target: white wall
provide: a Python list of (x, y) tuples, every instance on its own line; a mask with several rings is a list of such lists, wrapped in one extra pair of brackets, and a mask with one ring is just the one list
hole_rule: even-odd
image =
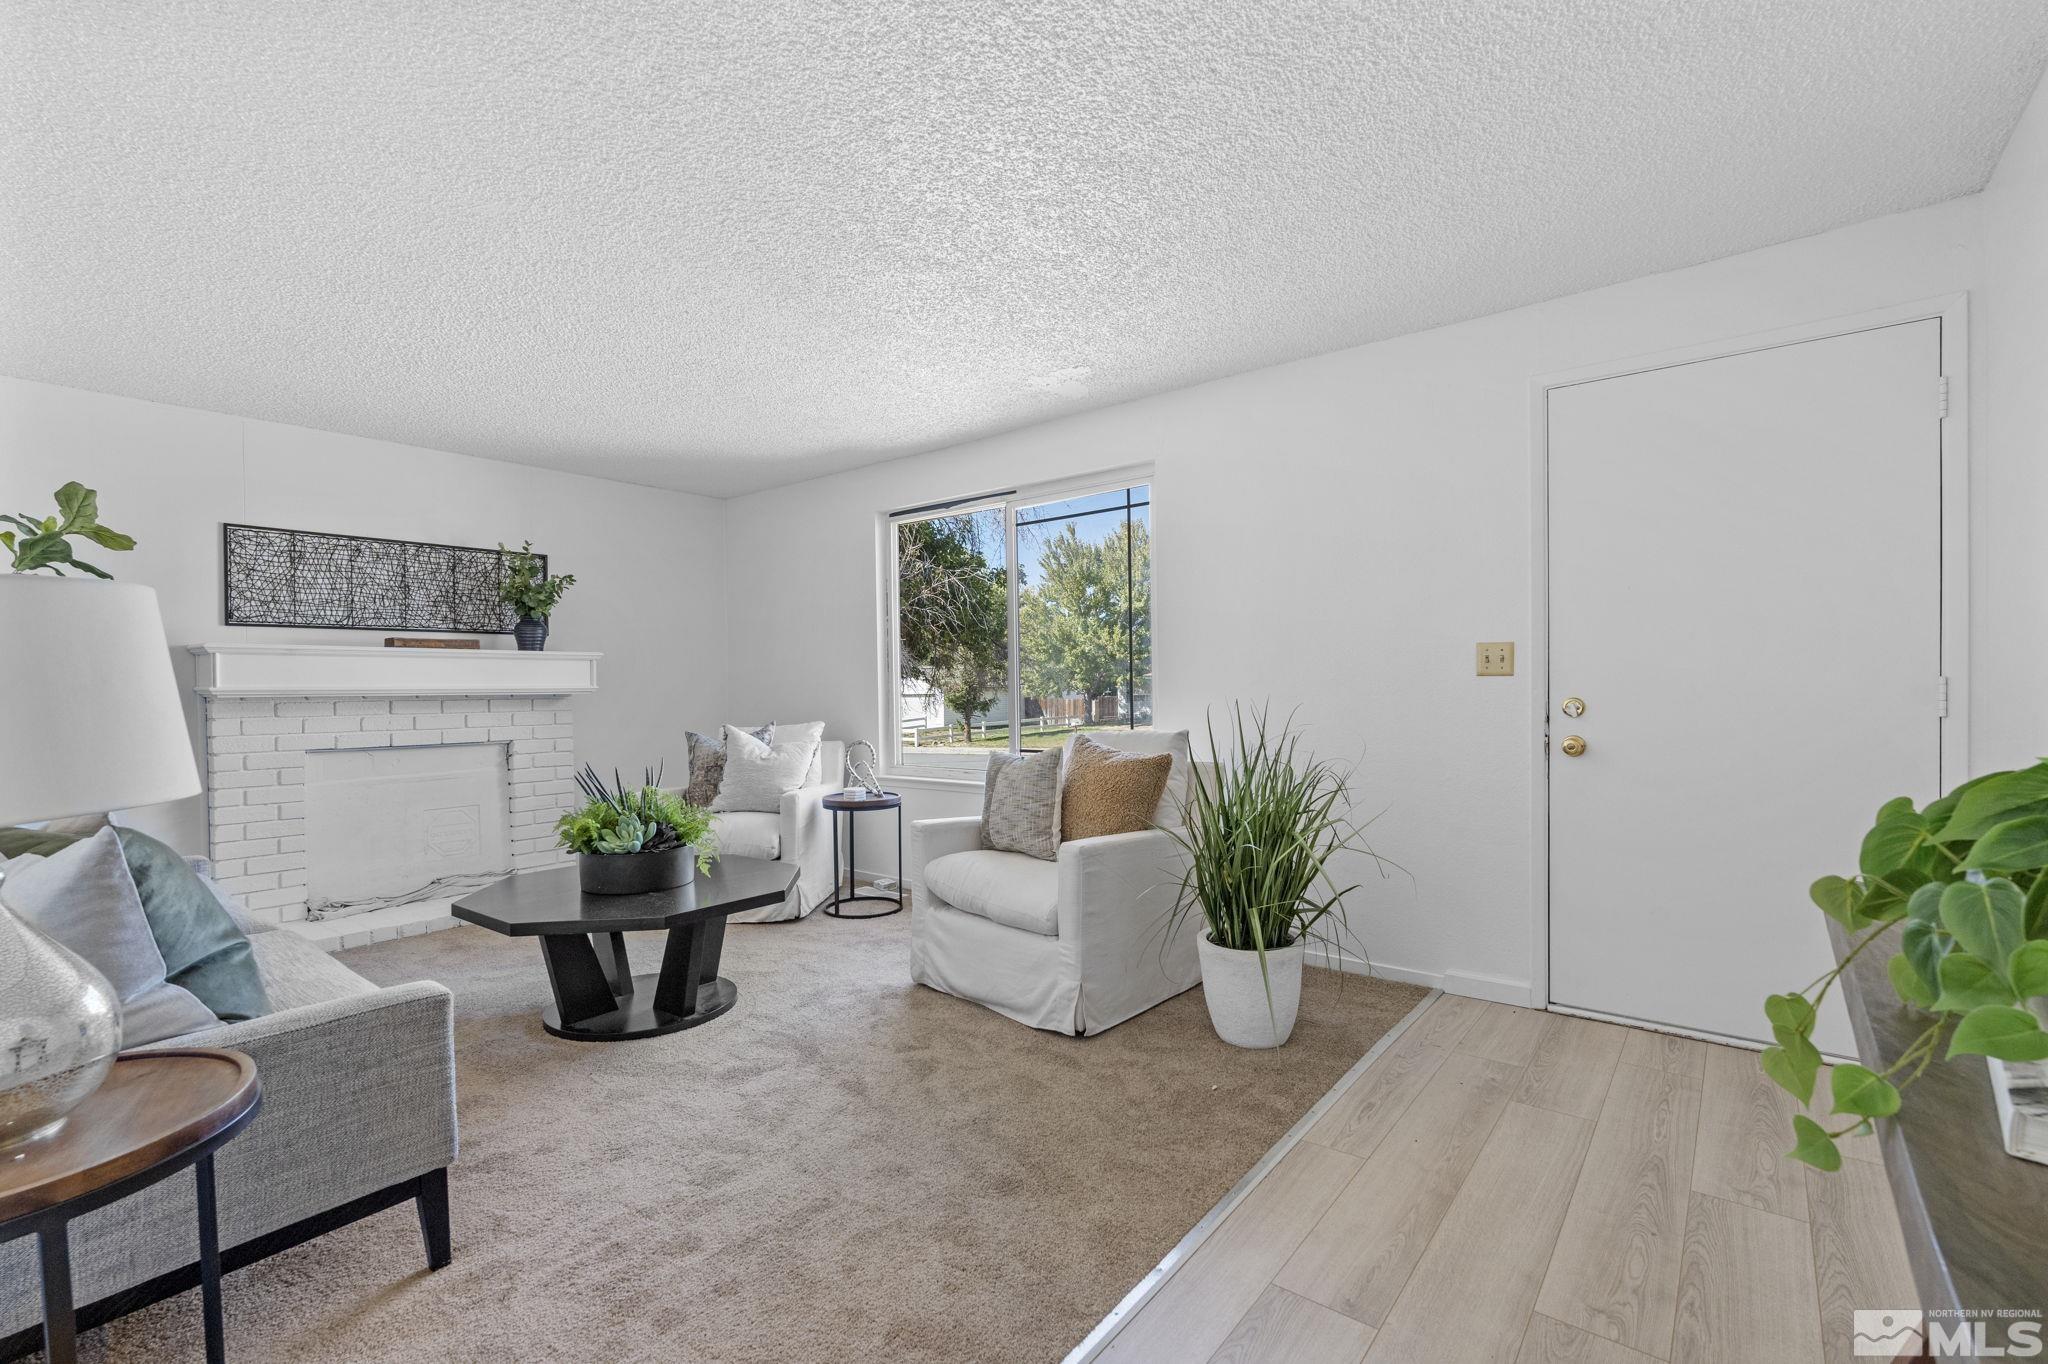
[[(1206, 708), (1239, 697), (1299, 708), (1324, 753), (1362, 756), (1361, 797), (1382, 816), (1373, 842), (1413, 876), (1368, 884), (1356, 923), (1378, 962), (1415, 977), (1514, 998), (1529, 979), (1532, 935), (1530, 677), (1474, 678), (1474, 640), (1530, 637), (1530, 378), (1540, 374), (1970, 290), (1973, 326), (1972, 758), (1976, 771), (2040, 753), (2048, 708), (2048, 640), (2039, 628), (2048, 591), (2048, 545), (2037, 529), (2048, 473), (2048, 110), (2038, 95), (1986, 194), (1492, 317), (1275, 368), (726, 503), (162, 405), (0, 379), (0, 491), (35, 504), (71, 476), (101, 488), (108, 520), (142, 541), (115, 571), (159, 587), (173, 644), (242, 636), (219, 625), (218, 523), (223, 519), (482, 544), (531, 538), (582, 581), (557, 620), (554, 647), (604, 649), (603, 691), (579, 707), (579, 743), (601, 765), (681, 760), (680, 729), (734, 720), (823, 718), (834, 735), (875, 737), (882, 716), (876, 515), (892, 507), (1139, 463), (1154, 464), (1156, 706), (1161, 725), (1200, 727)], [(927, 786), (910, 791), (910, 818), (976, 811), (978, 792)], [(197, 809), (185, 808), (167, 826), (196, 847)]]
[[(1408, 337), (1252, 373), (930, 454), (732, 501), (727, 536), (748, 564), (732, 583), (729, 692), (748, 714), (821, 714), (833, 734), (874, 737), (881, 719), (876, 514), (894, 507), (1145, 461), (1155, 464), (1155, 709), (1162, 727), (1201, 727), (1205, 708), (1239, 697), (1298, 708), (1324, 754), (1363, 756), (1360, 792), (1368, 808), (1385, 808), (1371, 841), (1413, 876), (1381, 883), (1369, 874), (1354, 923), (1377, 961), (1427, 981), (1454, 972), (1453, 987), (1511, 998), (1527, 990), (1532, 958), (1531, 677), (1475, 678), (1475, 641), (1531, 638), (1531, 377), (1550, 372), (1970, 289), (1977, 281), (1978, 203), (1961, 200), (1733, 258)], [(913, 792), (910, 817), (977, 810), (972, 792)]]
[[(261, 641), (376, 645), (390, 632), (225, 628), (221, 613), (220, 523), (226, 521), (484, 546), (528, 540), (578, 580), (553, 619), (549, 648), (602, 651), (598, 693), (576, 699), (577, 756), (609, 769), (665, 761), (673, 774), (686, 769), (683, 730), (718, 723), (723, 700), (725, 624), (723, 507), (717, 500), (180, 407), (0, 378), (0, 500), (9, 508), (53, 510), (52, 490), (73, 478), (99, 490), (103, 519), (139, 542), (127, 555), (89, 549), (83, 556), (122, 578), (157, 588), (170, 644)], [(130, 821), (193, 851), (204, 850), (204, 807), (196, 800), (129, 814)], [(177, 646), (173, 658), (187, 680), (192, 660)], [(513, 647), (508, 638), (487, 638), (484, 647)]]
[(1973, 535), (1973, 771), (2025, 764), (2048, 751), (2048, 555), (2043, 513), (2048, 509), (2048, 85), (2033, 97), (1980, 201), (1983, 218), (1982, 286), (1973, 304), (1977, 391), (1975, 460), (1972, 471)]

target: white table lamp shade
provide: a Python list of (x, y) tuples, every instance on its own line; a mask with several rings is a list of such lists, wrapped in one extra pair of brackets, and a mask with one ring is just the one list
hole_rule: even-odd
[(136, 584), (25, 574), (0, 574), (0, 769), (0, 825), (130, 808), (194, 796), (201, 788), (154, 589)]

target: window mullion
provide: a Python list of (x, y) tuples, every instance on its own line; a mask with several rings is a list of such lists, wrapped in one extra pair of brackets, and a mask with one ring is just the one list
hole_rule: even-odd
[(1019, 584), (1017, 502), (1007, 500), (1003, 506), (1005, 543), (1008, 676), (1008, 751), (1012, 754), (1021, 753), (1021, 722), (1022, 702), (1020, 672), (1019, 618)]

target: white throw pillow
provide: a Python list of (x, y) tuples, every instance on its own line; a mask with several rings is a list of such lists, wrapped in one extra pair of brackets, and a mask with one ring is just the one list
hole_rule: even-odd
[(773, 744), (765, 744), (743, 729), (725, 725), (726, 766), (719, 790), (711, 808), (715, 812), (752, 811), (780, 813), (782, 795), (803, 787), (810, 775), (823, 736), (821, 723), (777, 726)]
[(104, 830), (46, 857), (27, 855), (6, 861), (0, 899), (23, 920), (88, 961), (106, 977), (122, 1003), (123, 1047), (138, 1046), (218, 1024), (219, 1019), (188, 990), (166, 982), (166, 964), (151, 932), (138, 891), (113, 828)]
[[(1189, 731), (1118, 730), (1093, 732), (1087, 736), (1095, 742), (1125, 752), (1143, 755), (1166, 753), (1172, 754), (1171, 770), (1167, 784), (1156, 809), (1153, 822), (1160, 827), (1181, 827), (1180, 808), (1186, 797), (1192, 772), (1192, 751)], [(1080, 735), (1069, 737), (1063, 748), (1070, 762), (1072, 748)]]

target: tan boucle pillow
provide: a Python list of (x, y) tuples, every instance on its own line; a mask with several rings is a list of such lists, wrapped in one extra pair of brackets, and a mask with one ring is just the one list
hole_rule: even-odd
[(1069, 754), (1061, 808), (1061, 837), (1063, 841), (1138, 831), (1151, 827), (1153, 814), (1170, 777), (1172, 756), (1169, 752), (1142, 756), (1121, 751), (1077, 735)]

